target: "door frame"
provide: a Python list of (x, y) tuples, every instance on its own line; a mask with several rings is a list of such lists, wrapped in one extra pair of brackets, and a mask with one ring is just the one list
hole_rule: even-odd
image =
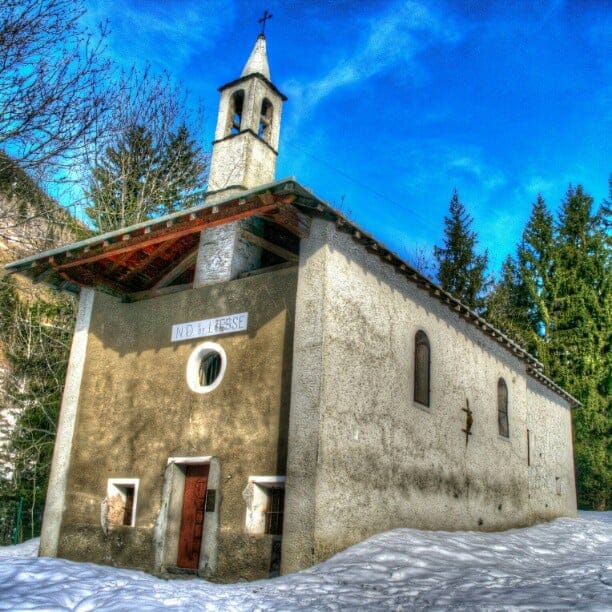
[(157, 571), (163, 571), (167, 568), (176, 568), (177, 563), (179, 540), (185, 481), (185, 468), (189, 465), (209, 464), (209, 470), (207, 492), (215, 491), (215, 504), (214, 511), (209, 511), (205, 513), (199, 562), (197, 571), (198, 575), (209, 576), (215, 574), (217, 563), (217, 547), (219, 527), (219, 510), (221, 502), (219, 488), (221, 480), (220, 460), (212, 456), (198, 456), (196, 457), (172, 457), (168, 458), (164, 476), (161, 507), (155, 526), (154, 535), (154, 542)]

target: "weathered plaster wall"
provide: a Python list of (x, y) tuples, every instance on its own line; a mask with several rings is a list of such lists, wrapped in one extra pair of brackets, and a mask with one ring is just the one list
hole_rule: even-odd
[[(426, 529), (499, 529), (528, 524), (542, 518), (575, 512), (575, 497), (569, 494), (555, 500), (554, 511), (531, 505), (527, 456), (528, 409), (537, 404), (541, 428), (551, 427), (546, 449), (567, 472), (571, 463), (571, 442), (567, 432), (568, 410), (548, 410), (551, 401), (532, 390), (528, 399), (528, 379), (522, 362), (347, 236), (337, 232), (331, 223), (315, 219), (308, 243), (302, 245), (298, 286), (283, 558), (283, 571), (293, 571), (318, 561), (378, 531), (407, 526)], [(413, 402), (414, 336), (420, 328), (428, 334), (431, 348), (431, 404), (428, 409)], [(497, 381), (502, 376), (509, 391), (509, 440), (497, 435)], [(467, 445), (464, 432), (466, 399), (473, 413), (472, 433)], [(304, 506), (307, 516), (299, 515)], [(548, 474), (549, 464), (541, 468)]]
[(237, 221), (202, 231), (198, 250), (194, 281), (194, 287), (200, 287), (206, 285), (235, 279), (242, 273), (256, 269), (260, 266), (261, 258), (261, 248), (246, 240), (242, 235), (243, 229), (259, 235), (262, 233), (261, 220), (257, 219), (248, 219), (241, 221)]
[[(72, 559), (121, 564), (151, 570), (155, 565), (154, 529), (160, 512), (168, 457), (212, 456), (220, 461), (218, 556), (217, 574), (227, 580), (268, 576), (272, 536), (247, 536), (244, 531), (246, 507), (242, 494), (250, 475), (284, 474), (285, 470), (296, 273), (294, 268), (130, 304), (97, 293), (92, 316), (62, 524), (58, 555)], [(114, 528), (105, 536), (100, 525), (100, 503), (105, 496), (107, 478), (140, 478), (136, 528)], [(194, 348), (205, 339), (220, 343), (227, 355), (227, 369), (222, 383), (214, 392), (200, 395), (189, 391), (185, 378), (186, 362)], [(181, 342), (170, 342), (171, 325), (241, 312), (249, 313), (248, 331)]]
[(527, 384), (527, 414), (530, 437), (530, 463), (529, 472), (530, 498), (533, 515), (539, 519), (551, 519), (561, 516), (577, 516), (577, 508), (574, 464), (573, 457), (571, 411), (563, 400), (536, 380), (530, 377)]
[[(214, 144), (208, 190), (210, 192), (226, 189), (237, 185), (247, 189), (268, 183), (274, 180), (277, 153), (250, 132), (242, 132), (233, 136), (228, 137)], [(219, 194), (218, 198), (225, 198), (232, 191), (225, 191)], [(212, 194), (207, 197), (207, 202), (213, 203), (216, 198)]]

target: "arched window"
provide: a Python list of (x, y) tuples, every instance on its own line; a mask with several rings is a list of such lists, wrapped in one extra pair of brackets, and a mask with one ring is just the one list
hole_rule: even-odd
[(263, 99), (261, 108), (259, 124), (258, 129), (258, 136), (266, 141), (270, 141), (271, 132), (273, 108), (271, 102), (267, 99)]
[(244, 90), (238, 90), (232, 94), (229, 105), (228, 122), (228, 126), (227, 133), (232, 135), (240, 132), (244, 101)]
[(498, 418), (498, 429), (499, 435), (509, 439), (508, 403), (508, 393), (507, 386), (504, 380), (501, 377), (498, 381), (497, 390)]
[(426, 334), (422, 331), (417, 331), (415, 338), (414, 384), (414, 400), (419, 403), (425, 406), (430, 406), (430, 345)]

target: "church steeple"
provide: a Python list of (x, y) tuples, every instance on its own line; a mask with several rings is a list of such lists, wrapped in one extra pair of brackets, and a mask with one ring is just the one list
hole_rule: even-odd
[[(212, 204), (220, 200), (274, 180), (279, 139), (282, 106), (286, 98), (271, 81), (266, 49), (266, 43), (263, 28), (239, 78), (220, 87), (221, 95), (210, 169), (206, 202)], [(201, 235), (194, 280), (194, 287), (235, 279), (242, 273), (256, 268), (260, 265), (261, 247), (245, 239), (243, 229), (259, 236), (258, 218), (230, 223), (203, 231)], [(266, 12), (262, 20), (264, 26), (270, 15)]]
[(245, 65), (241, 74), (241, 78), (253, 74), (260, 74), (270, 81), (270, 73), (267, 56), (266, 43), (265, 35), (260, 34), (257, 39), (254, 47)]
[(239, 78), (219, 88), (221, 95), (209, 177), (208, 200), (226, 196), (233, 192), (249, 189), (274, 180), (279, 139), (282, 105), (286, 98), (271, 81), (267, 55), (265, 36), (260, 33)]

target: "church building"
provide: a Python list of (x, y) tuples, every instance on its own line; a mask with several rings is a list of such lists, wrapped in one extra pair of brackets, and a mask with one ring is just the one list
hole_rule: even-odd
[(264, 35), (260, 35), (239, 77), (222, 86), (206, 202), (198, 206), (22, 259), (6, 269), (81, 295), (60, 416), (42, 530), (39, 554), (147, 570), (156, 574), (192, 573), (221, 581), (250, 580), (304, 569), (378, 532), (403, 527), (437, 530), (500, 530), (577, 514), (570, 411), (580, 403), (544, 375), (542, 365), (530, 354), (292, 178), (274, 180), (284, 96), (271, 81)]

